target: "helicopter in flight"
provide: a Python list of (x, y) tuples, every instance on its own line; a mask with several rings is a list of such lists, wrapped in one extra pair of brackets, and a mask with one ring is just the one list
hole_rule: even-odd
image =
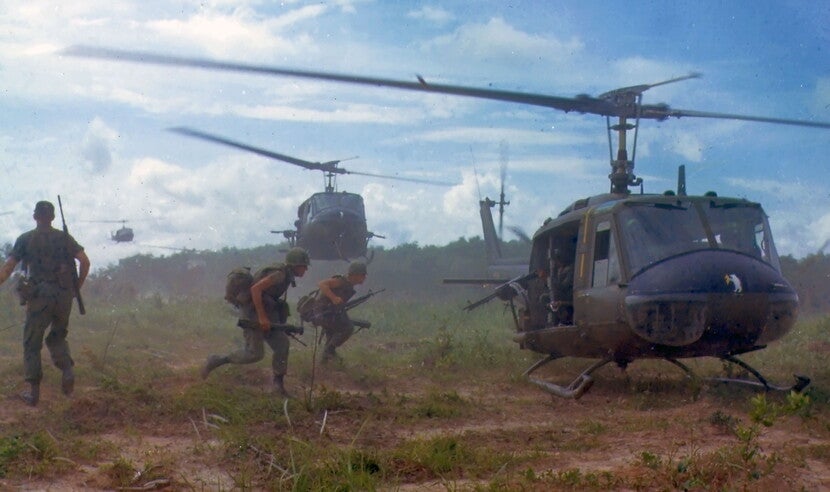
[(117, 243), (132, 242), (134, 238), (134, 232), (132, 228), (126, 226), (128, 219), (121, 219), (117, 220), (97, 220), (83, 221), (81, 222), (98, 223), (120, 223), (123, 227), (111, 232), (110, 237), (111, 240)]
[[(713, 357), (740, 367), (755, 378), (713, 379), (741, 383), (767, 390), (803, 390), (811, 380), (799, 375), (793, 385), (779, 386), (771, 383), (758, 371), (737, 356), (762, 349), (787, 334), (794, 326), (798, 310), (798, 294), (783, 276), (768, 220), (761, 204), (744, 199), (723, 197), (711, 192), (696, 196), (686, 194), (685, 171), (679, 168), (677, 189), (661, 194), (644, 194), (642, 179), (634, 174), (637, 137), (642, 121), (675, 118), (724, 119), (830, 129), (830, 123), (670, 108), (668, 104), (644, 104), (644, 94), (654, 87), (700, 77), (694, 73), (656, 83), (619, 88), (596, 96), (567, 97), (431, 83), (420, 76), (412, 81), (244, 64), (234, 62), (77, 46), (64, 51), (71, 55), (143, 63), (302, 78), (508, 102), (605, 117), (609, 144), (610, 186), (608, 192), (576, 200), (555, 217), (547, 218), (534, 235), (526, 272), (496, 287), (492, 294), (464, 308), (470, 310), (499, 297), (510, 305), (516, 329), (514, 340), (520, 347), (544, 355), (523, 374), (532, 382), (555, 396), (577, 399), (593, 385), (592, 373), (611, 362), (623, 368), (639, 359), (662, 359), (693, 377), (695, 373), (680, 359)], [(568, 384), (562, 385), (531, 376), (540, 367), (564, 357), (597, 359)], [(628, 135), (634, 133), (629, 157)], [(614, 155), (613, 134), (618, 144)]]
[(282, 234), (288, 241), (290, 247), (297, 246), (304, 248), (312, 259), (327, 260), (347, 260), (359, 257), (367, 257), (369, 239), (385, 237), (368, 230), (363, 197), (359, 194), (336, 190), (336, 177), (340, 174), (349, 174), (435, 185), (448, 185), (448, 183), (419, 179), (351, 171), (338, 166), (342, 160), (336, 160), (325, 162), (312, 162), (281, 154), (235, 141), (213, 134), (185, 127), (177, 127), (169, 130), (179, 134), (235, 148), (301, 167), (305, 169), (322, 171), (325, 179), (324, 191), (315, 193), (301, 203), (297, 211), (297, 218), (294, 222), (294, 229), (280, 230), (272, 230), (271, 233)]

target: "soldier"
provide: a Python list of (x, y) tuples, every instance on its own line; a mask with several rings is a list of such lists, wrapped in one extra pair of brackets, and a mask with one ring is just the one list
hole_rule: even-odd
[(18, 237), (6, 261), (0, 269), (0, 285), (8, 279), (19, 262), (23, 262), (27, 270), (27, 278), (18, 287), (22, 302), (26, 303), (26, 319), (24, 329), (24, 367), (25, 379), (31, 386), (19, 396), (30, 406), (37, 406), (39, 399), (39, 389), (42, 378), (41, 354), (46, 328), (52, 327), (45, 340), (53, 362), (62, 371), (61, 390), (67, 396), (73, 392), (74, 384), (73, 361), (67, 341), (68, 325), (74, 295), (73, 278), (76, 258), (80, 265), (77, 287), (81, 287), (89, 271), (90, 262), (83, 249), (72, 236), (50, 226), (55, 217), (54, 205), (47, 201), (38, 201), (33, 216), (37, 227)]
[(242, 313), (245, 318), (258, 320), (259, 328), (243, 328), (245, 347), (226, 356), (211, 355), (200, 373), (204, 380), (212, 370), (227, 363), (238, 364), (248, 364), (257, 362), (264, 357), (264, 342), (268, 343), (273, 352), (272, 359), (273, 381), (275, 391), (283, 397), (289, 397), (284, 384), (284, 377), (286, 373), (289, 350), (289, 337), (285, 332), (271, 328), (271, 323), (285, 323), (289, 314), (288, 304), (284, 300), (285, 294), (290, 286), (295, 286), (295, 277), (302, 277), (306, 272), (310, 263), (309, 255), (303, 248), (295, 247), (286, 254), (285, 263), (269, 267), (255, 277), (250, 292), (252, 302), (241, 306)]
[(348, 340), (354, 332), (354, 324), (345, 311), (335, 308), (349, 300), (355, 293), (355, 286), (364, 283), (367, 276), (367, 268), (365, 263), (355, 261), (350, 264), (346, 276), (338, 275), (321, 281), (318, 285), (320, 294), (318, 301), (318, 310), (321, 314), (317, 322), (323, 329), (326, 339), (322, 357), (324, 363), (336, 356), (336, 349)]

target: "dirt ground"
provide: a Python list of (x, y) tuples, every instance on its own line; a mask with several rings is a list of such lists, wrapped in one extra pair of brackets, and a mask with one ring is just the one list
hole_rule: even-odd
[[(729, 426), (750, 424), (749, 401), (755, 393), (747, 390), (705, 386), (698, 392), (679, 377), (669, 379), (648, 374), (620, 374), (614, 370), (598, 371), (594, 387), (579, 400), (558, 399), (519, 379), (492, 382), (469, 375), (439, 381), (401, 377), (376, 385), (354, 382), (346, 372), (333, 367), (317, 374), (319, 387), (336, 388), (343, 403), (338, 410), (306, 416), (296, 412), (289, 432), (295, 432), (298, 439), (371, 449), (388, 448), (402, 442), (445, 436), (457, 436), (473, 449), (486, 449), (501, 456), (516, 456), (495, 469), (490, 477), (439, 479), (414, 472), (406, 480), (389, 486), (391, 490), (464, 490), (486, 485), (501, 476), (509, 477), (529, 468), (536, 476), (578, 470), (582, 475), (607, 473), (622, 478), (638, 472), (648, 456), (667, 470), (686, 457), (705, 463), (742, 444)], [(89, 440), (112, 443), (124, 458), (137, 463), (163, 462), (172, 476), (158, 478), (134, 476), (135, 486), (119, 490), (187, 489), (230, 490), (235, 488), (233, 475), (221, 464), (220, 418), (195, 414), (179, 421), (162, 420), (123, 426), (121, 431), (111, 420), (119, 417), (100, 407), (100, 389), (80, 382), (67, 411), (100, 420), (102, 432), (86, 436)], [(750, 487), (754, 490), (830, 490), (830, 463), (826, 458), (830, 449), (827, 424), (793, 415), (778, 418), (771, 427), (761, 427), (756, 441), (758, 455), (775, 467)], [(0, 489), (65, 491), (109, 488), (102, 469), (111, 462), (83, 463), (66, 458), (71, 467), (56, 480), (0, 479)], [(383, 403), (435, 393), (456, 395), (462, 411), (435, 418), (393, 419), (394, 407), (379, 413), (370, 395), (388, 395)], [(29, 409), (15, 398), (18, 388), (4, 388), (5, 399), (0, 409), (0, 425), (19, 424), (66, 402), (56, 386), (44, 385), (41, 406)], [(165, 383), (174, 393), (190, 385), (212, 384), (197, 378), (198, 366), (177, 369), (176, 377)], [(264, 366), (237, 369), (264, 382), (269, 374)], [(551, 488), (550, 482), (527, 482), (519, 488), (544, 490)], [(301, 393), (304, 382), (292, 375), (287, 384)], [(648, 483), (641, 483), (636, 489), (651, 489)], [(659, 482), (652, 488), (665, 489), (665, 483)], [(263, 428), (263, 432), (275, 432), (273, 426)], [(273, 417), (278, 421), (287, 417), (278, 414)]]

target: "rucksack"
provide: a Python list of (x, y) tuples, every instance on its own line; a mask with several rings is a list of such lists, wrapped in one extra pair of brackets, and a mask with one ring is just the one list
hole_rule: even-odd
[(302, 321), (310, 322), (313, 319), (317, 305), (317, 300), (319, 292), (319, 288), (307, 294), (303, 296), (301, 296), (297, 303), (297, 311)]
[(225, 290), (225, 295), (224, 299), (236, 307), (247, 305), (251, 303), (251, 296), (250, 289), (254, 282), (254, 277), (250, 271), (250, 267), (242, 267), (232, 270), (227, 276)]

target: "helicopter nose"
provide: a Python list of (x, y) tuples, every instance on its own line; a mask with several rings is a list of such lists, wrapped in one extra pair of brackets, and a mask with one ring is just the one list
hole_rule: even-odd
[(720, 345), (725, 351), (738, 350), (768, 343), (781, 337), (793, 326), (796, 317), (798, 300), (796, 292), (776, 269), (757, 258), (732, 251), (716, 250), (700, 250), (671, 258), (657, 263), (638, 273), (629, 282), (625, 305), (629, 324), (637, 334), (652, 343), (677, 347), (689, 345), (700, 340), (709, 346)]

